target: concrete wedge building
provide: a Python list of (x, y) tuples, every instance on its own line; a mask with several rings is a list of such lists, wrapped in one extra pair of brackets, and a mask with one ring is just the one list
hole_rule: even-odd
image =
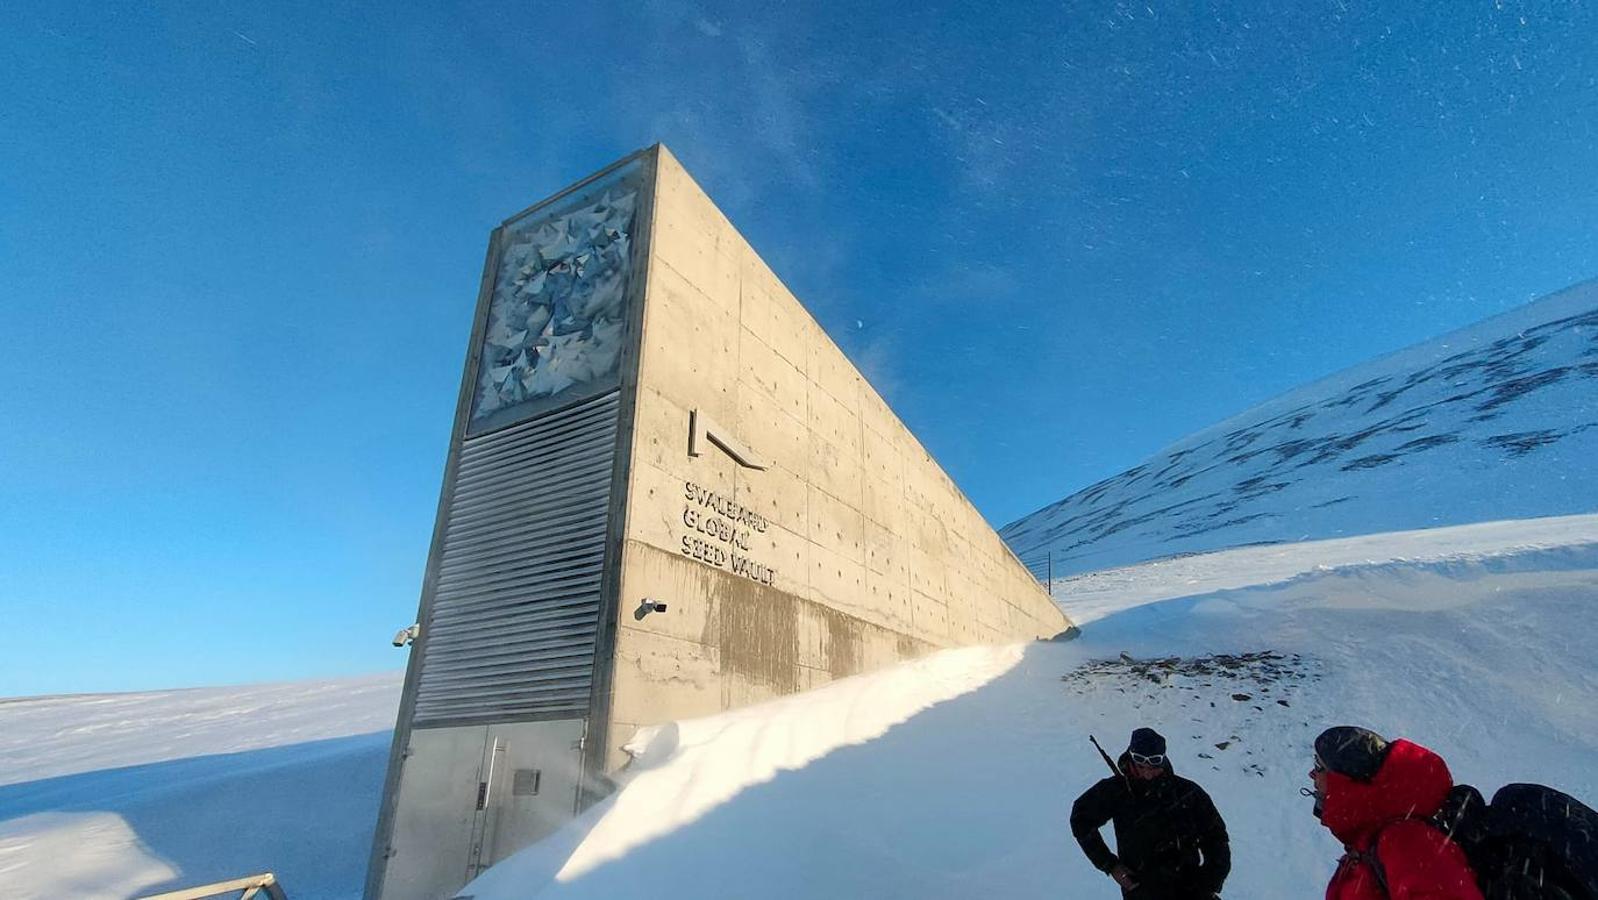
[(934, 460), (663, 146), (635, 154), (506, 221), (491, 233), (367, 883), (368, 900), (444, 897), (493, 863), (551, 832), (597, 796), (627, 758), (621, 748), (638, 727), (703, 715), (810, 688), (946, 647), (1058, 636), (1071, 624)]

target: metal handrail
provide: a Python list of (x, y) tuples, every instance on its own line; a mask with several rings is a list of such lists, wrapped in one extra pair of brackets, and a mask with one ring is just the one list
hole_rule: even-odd
[(242, 878), (147, 896), (138, 900), (201, 900), (235, 892), (243, 892), (237, 900), (251, 900), (263, 894), (271, 900), (287, 900), (287, 896), (272, 873), (268, 872)]

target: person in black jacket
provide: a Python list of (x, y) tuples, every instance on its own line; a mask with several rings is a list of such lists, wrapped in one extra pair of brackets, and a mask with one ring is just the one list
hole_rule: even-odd
[[(1072, 831), (1090, 862), (1117, 882), (1126, 900), (1209, 900), (1218, 894), (1230, 870), (1229, 840), (1224, 822), (1207, 793), (1193, 782), (1175, 775), (1166, 753), (1166, 739), (1150, 728), (1135, 729), (1127, 750), (1119, 759), (1119, 774), (1097, 782), (1074, 802), (1070, 819)], [(1098, 830), (1113, 819), (1117, 852), (1111, 853)]]

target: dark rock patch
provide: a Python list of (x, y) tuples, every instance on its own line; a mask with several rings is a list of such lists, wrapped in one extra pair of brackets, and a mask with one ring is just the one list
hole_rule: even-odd
[(1506, 450), (1511, 457), (1525, 456), (1538, 448), (1555, 442), (1564, 436), (1564, 433), (1551, 430), (1536, 431), (1495, 435), (1484, 439), (1481, 444)]

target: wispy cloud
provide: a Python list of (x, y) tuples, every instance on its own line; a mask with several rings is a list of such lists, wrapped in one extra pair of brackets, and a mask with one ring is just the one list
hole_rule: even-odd
[(800, 91), (805, 82), (802, 73), (775, 61), (768, 39), (751, 34), (739, 35), (737, 43), (747, 78), (746, 87), (751, 116), (755, 126), (755, 139), (784, 163), (789, 174), (804, 185), (813, 186), (821, 182), (820, 174), (813, 160), (804, 153), (805, 135), (816, 132), (809, 119), (808, 109)]
[(641, 72), (624, 86), (634, 110), (633, 128), (642, 120), (653, 133), (647, 137), (666, 141), (701, 176), (714, 183), (719, 202), (733, 206), (754, 202), (778, 185), (812, 188), (822, 182), (822, 168), (810, 152), (823, 125), (814, 114), (815, 90), (826, 81), (816, 68), (797, 66), (781, 53), (784, 23), (713, 14), (697, 4), (663, 0), (645, 4), (643, 25), (650, 34)]

